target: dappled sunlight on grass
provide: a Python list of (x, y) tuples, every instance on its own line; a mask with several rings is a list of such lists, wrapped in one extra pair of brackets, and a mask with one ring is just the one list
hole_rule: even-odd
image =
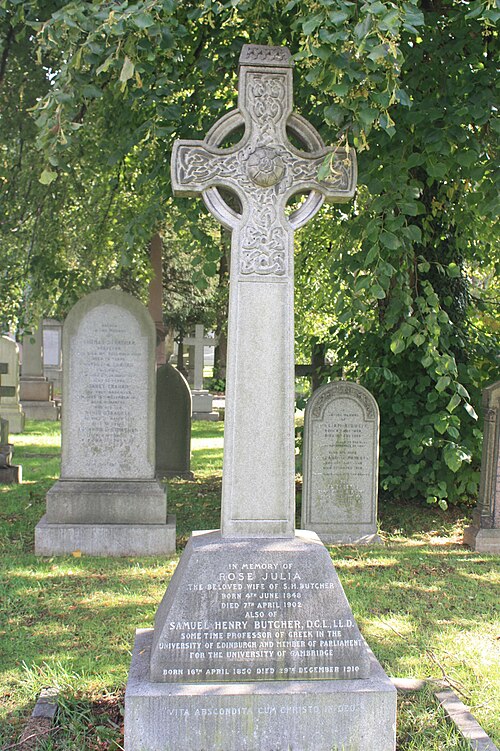
[(202, 451), (205, 449), (223, 449), (223, 437), (218, 437), (214, 438), (193, 438), (191, 447), (193, 452)]
[(396, 614), (388, 614), (383, 618), (375, 618), (370, 621), (369, 626), (370, 635), (376, 638), (387, 638), (388, 634), (403, 638), (407, 637), (412, 634), (414, 625), (409, 614), (398, 613)]
[(16, 448), (23, 448), (28, 446), (32, 449), (49, 448), (60, 449), (61, 445), (61, 423), (56, 421), (55, 422), (43, 421), (32, 421), (28, 420), (23, 433), (10, 435), (10, 439)]
[(394, 567), (397, 562), (394, 558), (360, 558), (356, 557), (338, 560), (336, 556), (342, 556), (342, 548), (336, 548), (336, 554), (331, 556), (335, 564), (336, 568), (349, 570), (361, 565), (364, 570), (367, 570), (371, 568), (387, 568)]
[[(180, 556), (143, 558), (97, 559), (85, 555), (36, 558), (33, 553), (33, 529), (45, 511), (45, 494), (57, 475), (59, 463), (59, 424), (45, 424), (20, 436), (16, 451), (24, 452), (23, 473), (27, 481), (23, 486), (1, 488), (0, 549), (3, 553), (0, 593), (4, 616), (0, 624), (0, 693), (3, 697), (0, 723), (10, 712), (30, 712), (37, 692), (45, 685), (60, 685), (68, 696), (88, 698), (123, 689), (127, 677), (135, 629), (153, 626), (154, 617)], [(500, 576), (498, 557), (472, 552), (460, 545), (462, 530), (468, 515), (456, 508), (444, 513), (438, 509), (383, 499), (379, 524), (387, 545), (370, 547), (329, 547), (329, 551), (363, 635), (390, 676), (443, 679), (443, 672), (461, 686), (488, 732), (500, 741), (499, 674), (500, 655), (499, 624)], [(193, 423), (193, 480), (175, 479), (167, 481), (169, 513), (176, 514), (179, 552), (193, 530), (219, 528), (220, 518), (223, 423)], [(402, 698), (401, 748), (437, 751), (459, 749), (431, 701), (425, 708), (422, 700)], [(419, 733), (428, 745), (411, 745), (414, 733)]]

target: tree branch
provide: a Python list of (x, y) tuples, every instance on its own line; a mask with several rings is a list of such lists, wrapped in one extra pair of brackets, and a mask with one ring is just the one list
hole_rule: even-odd
[(14, 28), (11, 24), (9, 27), (5, 44), (0, 61), (0, 87), (2, 86), (5, 76), (6, 68), (11, 46), (14, 39)]

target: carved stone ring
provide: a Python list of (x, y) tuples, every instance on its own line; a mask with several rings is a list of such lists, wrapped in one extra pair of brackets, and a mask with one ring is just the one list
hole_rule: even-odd
[[(287, 129), (300, 143), (307, 152), (321, 151), (325, 149), (324, 143), (315, 129), (305, 118), (293, 112), (288, 118)], [(245, 120), (240, 110), (233, 110), (218, 120), (208, 132), (204, 140), (208, 146), (217, 148), (232, 134), (245, 125)], [(202, 192), (203, 199), (209, 211), (216, 215), (226, 226), (235, 227), (242, 217), (227, 204), (216, 187), (211, 187)], [(313, 189), (298, 208), (288, 216), (288, 220), (293, 229), (298, 229), (308, 222), (317, 212), (321, 207), (324, 201), (324, 195), (319, 191)], [(280, 182), (285, 169), (283, 163), (281, 173), (271, 182), (258, 182), (264, 179), (264, 169), (258, 178), (250, 174), (250, 159), (248, 174), (255, 183), (262, 187), (269, 187)], [(254, 151), (252, 156), (261, 151), (268, 151), (267, 147), (259, 147)], [(273, 174), (277, 175), (278, 165), (275, 161)], [(279, 156), (275, 154), (277, 158), (281, 160)]]

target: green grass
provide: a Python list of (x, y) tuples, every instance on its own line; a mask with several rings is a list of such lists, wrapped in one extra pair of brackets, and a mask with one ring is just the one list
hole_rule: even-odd
[[(0, 486), (0, 550), (2, 557), (0, 587), (0, 748), (15, 742), (41, 688), (58, 685), (63, 699), (63, 728), (49, 735), (40, 746), (44, 751), (118, 749), (122, 743), (120, 711), (135, 629), (152, 626), (156, 609), (178, 561), (178, 556), (192, 529), (213, 529), (219, 525), (223, 423), (193, 423), (193, 466), (195, 481), (173, 480), (168, 483), (169, 511), (177, 515), (178, 553), (170, 559), (149, 558), (95, 559), (87, 557), (37, 558), (33, 551), (33, 529), (45, 511), (45, 493), (58, 476), (60, 444), (58, 423), (29, 423), (26, 433), (15, 437), (14, 461), (23, 465), (23, 486)], [(499, 613), (500, 577), (497, 557), (474, 553), (459, 545), (466, 516), (457, 509), (445, 513), (425, 506), (418, 509), (385, 498), (380, 509), (380, 527), (387, 545), (379, 548), (331, 548), (331, 555), (364, 636), (390, 676), (448, 680), (496, 743), (500, 743), (500, 622)], [(464, 745), (428, 692), (400, 697), (398, 717), (398, 751), (466, 751)]]

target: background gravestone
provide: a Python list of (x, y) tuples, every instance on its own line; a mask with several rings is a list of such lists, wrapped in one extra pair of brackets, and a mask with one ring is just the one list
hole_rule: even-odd
[(464, 532), (464, 543), (468, 545), (474, 550), (482, 552), (500, 553), (500, 380), (483, 390), (484, 433), (480, 485), (478, 503), (474, 511), (472, 525), (466, 528)]
[(154, 359), (156, 336), (152, 319), (143, 304), (123, 291), (105, 290), (90, 294), (76, 304), (65, 321), (63, 338), (64, 368), (63, 389), (61, 477), (47, 494), (47, 511), (35, 532), (35, 551), (39, 554), (64, 554), (77, 549), (92, 555), (153, 555), (175, 551), (175, 524), (172, 518), (167, 525), (167, 508), (165, 491), (155, 478), (155, 436), (154, 431), (155, 385)]
[(169, 364), (163, 364), (157, 371), (156, 412), (156, 476), (160, 478), (177, 477), (192, 479), (194, 474), (190, 471), (191, 439), (191, 420), (192, 402), (190, 388), (185, 378), (176, 368)]
[(215, 347), (218, 341), (213, 337), (204, 336), (204, 329), (202, 324), (196, 324), (194, 336), (188, 336), (183, 338), (183, 345), (189, 347), (190, 353), (190, 371), (192, 368), (193, 376), (192, 405), (192, 420), (218, 421), (219, 417), (219, 413), (213, 410), (213, 397), (206, 388), (204, 390), (203, 377), (203, 373), (205, 358), (205, 347)]
[(24, 430), (25, 415), (22, 409), (19, 398), (19, 348), (16, 342), (3, 335), (0, 339), (0, 363), (3, 367), (1, 384), (4, 392), (1, 397), (0, 410), (0, 415), (9, 422), (9, 431), (12, 433), (20, 433)]
[(44, 319), (42, 323), (43, 359), (43, 374), (53, 386), (54, 390), (59, 394), (62, 387), (62, 339), (63, 323), (55, 319)]
[(323, 542), (334, 544), (368, 544), (382, 542), (377, 532), (378, 465), (379, 461), (379, 409), (374, 397), (363, 387), (355, 383), (340, 381), (324, 385), (314, 392), (306, 406), (304, 421), (302, 519), (302, 527), (316, 532)]
[(52, 385), (44, 375), (43, 370), (43, 344), (42, 329), (39, 325), (33, 332), (24, 335), (22, 343), (22, 360), (20, 384), (20, 399), (27, 419), (56, 421), (58, 416), (56, 405), (52, 398)]

